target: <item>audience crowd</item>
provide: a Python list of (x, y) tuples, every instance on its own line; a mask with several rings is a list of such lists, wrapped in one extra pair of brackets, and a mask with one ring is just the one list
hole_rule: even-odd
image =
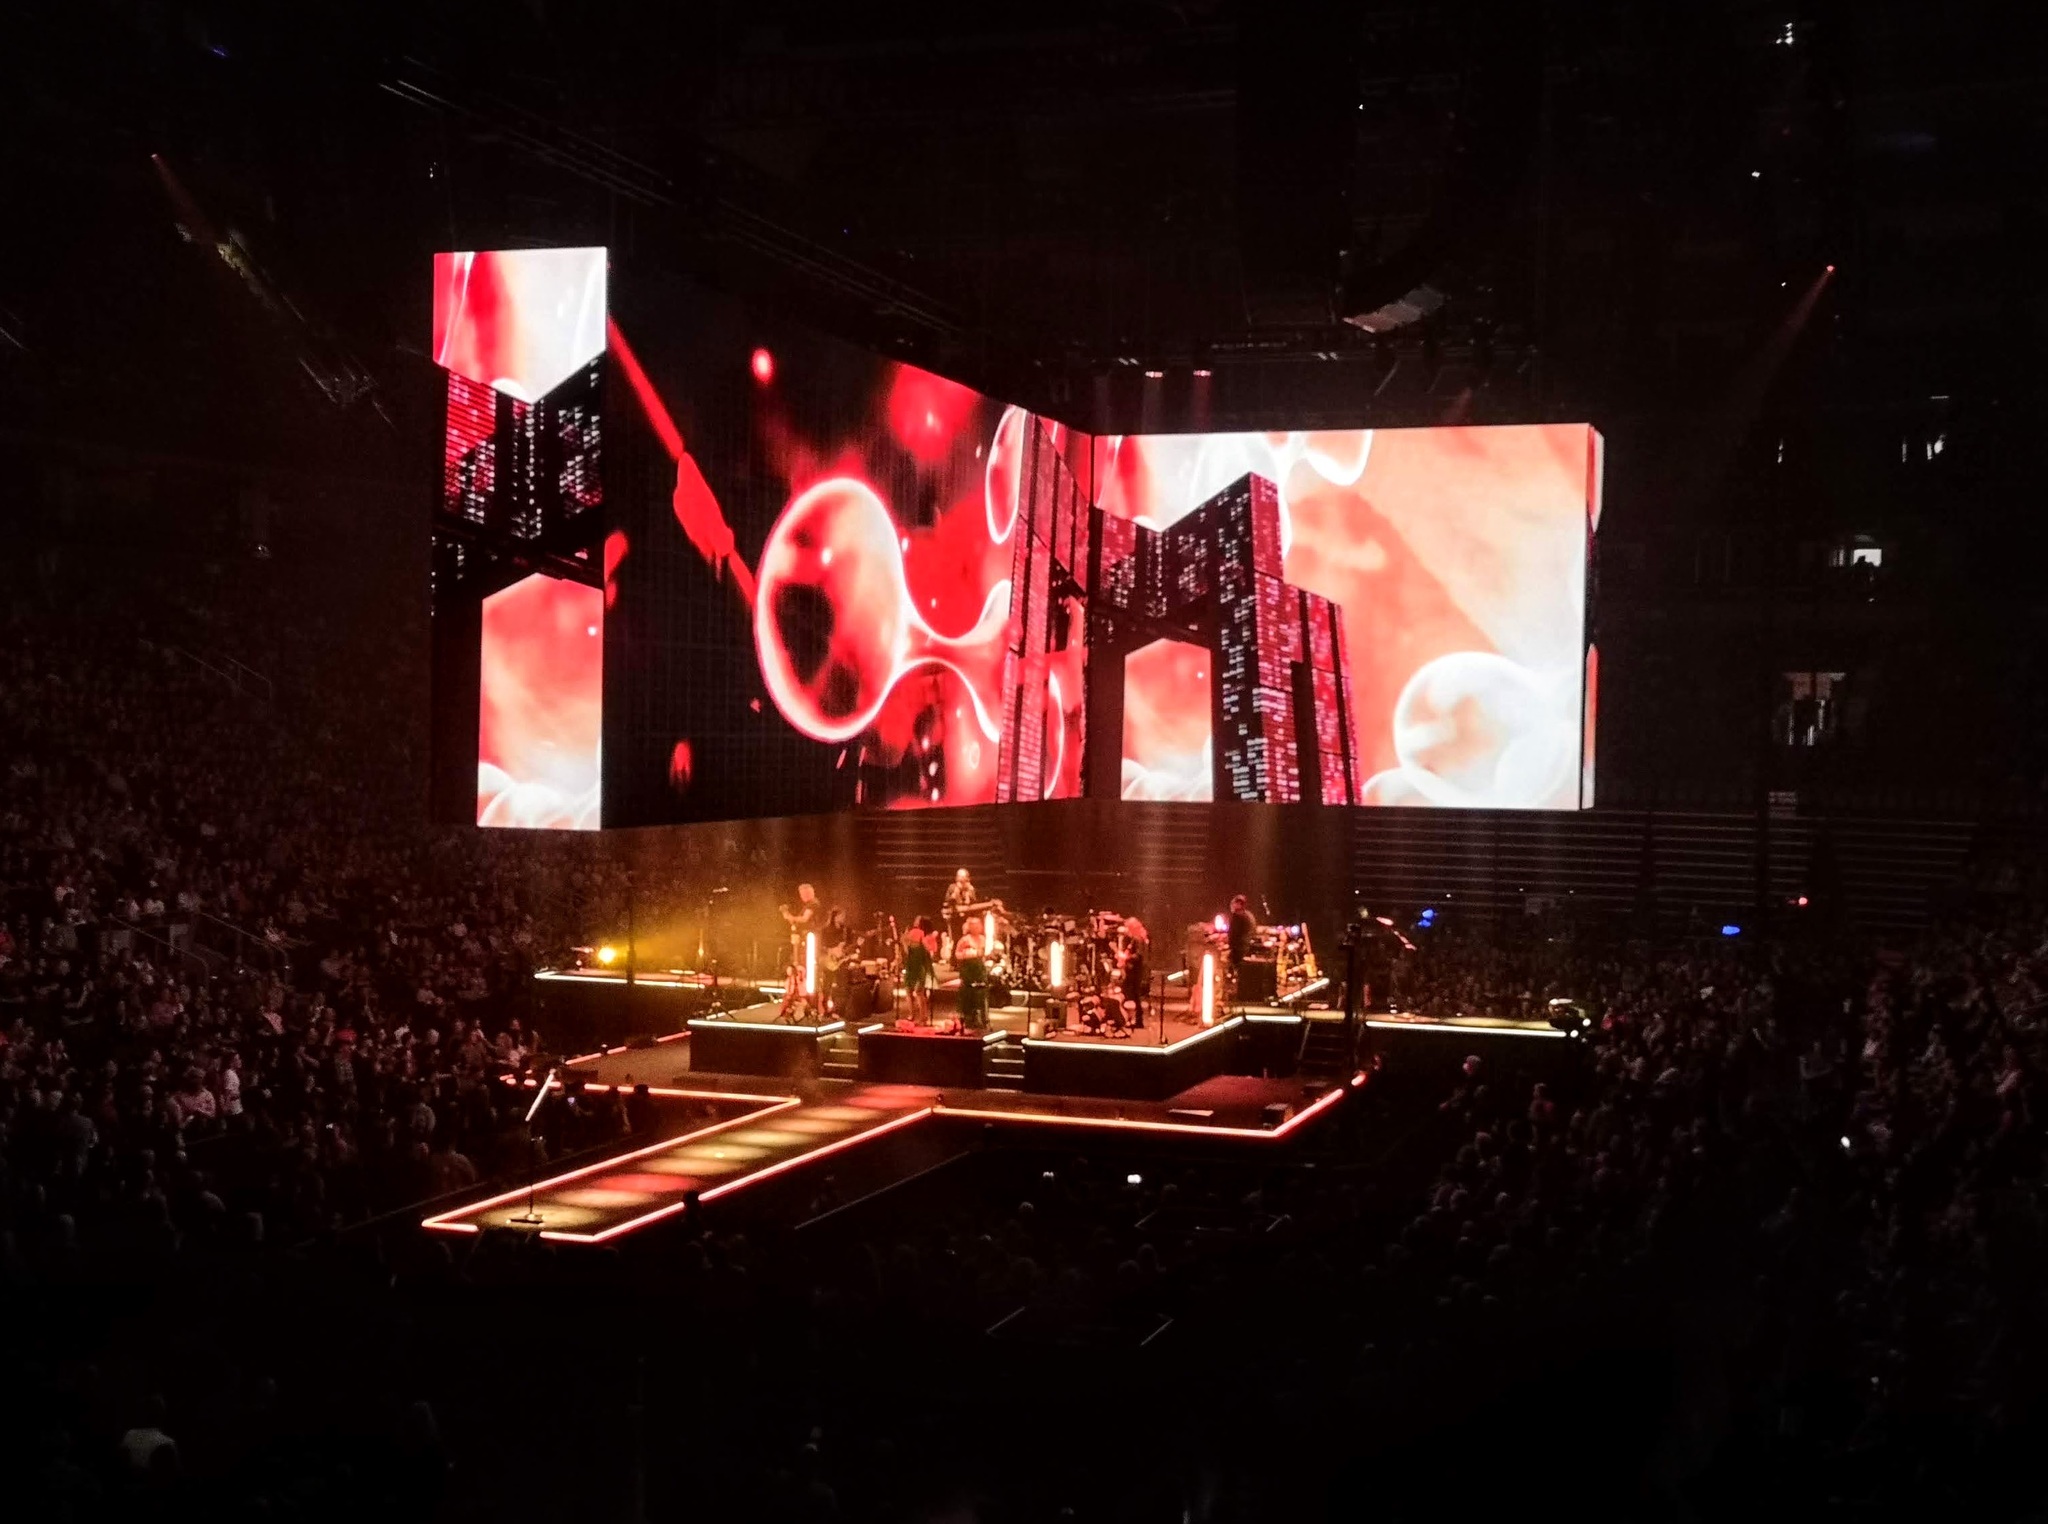
[[(1359, 1098), (1287, 1162), (1007, 1150), (970, 1158), (794, 1243), (701, 1233), (624, 1268), (685, 1301), (716, 1300), (734, 1331), (796, 1320), (808, 1350), (913, 1331), (1023, 1345), (1042, 1338), (1114, 1363), (1178, 1325), (1219, 1358), (1279, 1360), (1293, 1382), (1336, 1381), (1351, 1415), (1379, 1413), (1390, 1427), (1475, 1406), (1545, 1339), (1656, 1323), (1675, 1366), (1666, 1419), (1631, 1462), (1633, 1486), (1698, 1507), (1789, 1477), (1807, 1502), (1878, 1509), (1897, 1496), (1979, 1499), (2038, 1420), (2044, 1222), (2039, 1073), (2048, 1053), (2048, 916), (2026, 870), (1987, 875), (1920, 939), (1884, 948), (1836, 932), (1659, 943), (1444, 923), (1421, 932), (1398, 977), (1403, 1005), (1428, 1014), (1540, 1009), (1562, 994), (1593, 1018), (1582, 1036), (1474, 1042), (1463, 1063), (1421, 1064), (1386, 1044)], [(614, 925), (627, 871), (603, 842), (428, 828), (416, 740), (377, 735), (382, 664), (327, 659), (316, 628), (278, 634), (269, 669), (303, 678), (268, 696), (240, 690), (166, 637), (162, 615), (114, 598), (64, 617), (17, 602), (0, 653), (0, 1277), (19, 1297), (161, 1277), (272, 1275), (269, 1295), (368, 1263), (338, 1307), (401, 1283), (482, 1299), (572, 1272), (546, 1247), (488, 1237), (456, 1246), (336, 1236), (398, 1209), (517, 1172), (529, 1158), (513, 1076), (545, 1051), (524, 996), (531, 971)], [(54, 1515), (147, 1496), (210, 1464), (227, 1475), (276, 1424), (275, 1368), (244, 1349), (229, 1399), (180, 1423), (162, 1367), (136, 1362), (118, 1401), (53, 1355), (34, 1389), (70, 1393), (24, 1431), (37, 1495)], [(904, 1440), (873, 1419), (817, 1431), (797, 1401), (759, 1461), (762, 1517), (893, 1517), (905, 1480), (878, 1459)], [(442, 1417), (414, 1391), (384, 1386), (375, 1467), (355, 1456), (353, 1484), (427, 1515), (445, 1499)], [(341, 1460), (299, 1457), (249, 1488), (310, 1517)], [(648, 1124), (621, 1103), (550, 1146), (575, 1149)], [(730, 862), (702, 862), (649, 894), (694, 904)]]

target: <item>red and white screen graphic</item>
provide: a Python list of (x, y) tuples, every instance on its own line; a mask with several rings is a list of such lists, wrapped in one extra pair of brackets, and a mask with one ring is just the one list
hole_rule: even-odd
[(601, 588), (535, 573), (483, 600), (480, 681), (477, 822), (480, 826), (595, 830), (599, 825), (602, 698), (603, 597)]
[(1217, 798), (1505, 808), (1579, 808), (1591, 782), (1581, 751), (1593, 727), (1584, 615), (1588, 539), (1600, 489), (1597, 435), (1584, 424), (1100, 438), (1095, 442), (1098, 501), (1106, 515), (1129, 522), (1133, 562), (1162, 589), (1151, 604), (1182, 624), (1214, 630), (1207, 651), (1218, 688), (1158, 678), (1150, 641), (1163, 621), (1125, 617), (1132, 653), (1124, 670), (1123, 797), (1192, 797), (1195, 738), (1210, 738)]
[(1058, 573), (1085, 543), (1085, 507), (1062, 454), (1065, 431), (1014, 408), (996, 411), (974, 392), (912, 367), (897, 365), (887, 383), (885, 411), (894, 443), (932, 473), (958, 454), (973, 462), (926, 524), (918, 524), (853, 462), (796, 492), (770, 530), (759, 561), (753, 632), (762, 679), (781, 717), (821, 743), (854, 743), (862, 766), (883, 765), (899, 774), (887, 796), (861, 800), (901, 807), (1056, 799), (1079, 792), (1080, 642), (1056, 639)]
[(559, 249), (445, 252), (436, 254), (432, 343), (435, 363), (450, 372), (524, 402), (538, 401), (605, 351), (607, 251), (601, 246)]
[(729, 305), (685, 303), (621, 315), (609, 330), (611, 363), (636, 400), (629, 427), (651, 488), (618, 505), (603, 562), (620, 682), (631, 695), (607, 741), (615, 824), (1094, 797), (1188, 801), (1570, 809), (1590, 801), (1592, 712), (1585, 623), (1587, 553), (1598, 503), (1599, 438), (1587, 424), (1092, 437), (917, 368), (863, 354)]

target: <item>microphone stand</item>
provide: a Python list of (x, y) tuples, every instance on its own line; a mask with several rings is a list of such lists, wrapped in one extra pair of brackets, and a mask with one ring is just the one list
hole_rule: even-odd
[(555, 1086), (559, 1070), (552, 1066), (541, 1084), (535, 1098), (524, 1119), (527, 1135), (529, 1175), (529, 1199), (526, 1213), (508, 1220), (513, 1223), (536, 1227), (543, 1223), (543, 1219), (536, 1209), (537, 1175), (537, 1153), (533, 1122), (551, 1088)]

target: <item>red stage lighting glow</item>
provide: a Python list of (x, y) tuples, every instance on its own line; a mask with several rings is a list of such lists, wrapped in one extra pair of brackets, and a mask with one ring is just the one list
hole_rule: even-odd
[(755, 348), (752, 352), (749, 364), (750, 371), (756, 382), (764, 386), (773, 382), (776, 368), (773, 354), (767, 348)]

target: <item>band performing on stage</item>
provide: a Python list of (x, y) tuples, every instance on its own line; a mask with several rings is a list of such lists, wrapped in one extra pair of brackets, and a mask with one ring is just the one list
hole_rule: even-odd
[[(1170, 1003), (1194, 1008), (1194, 1019), (1211, 1020), (1215, 1012), (1280, 999), (1318, 976), (1306, 925), (1260, 924), (1244, 894), (1233, 897), (1226, 912), (1187, 928), (1180, 968), (1168, 971), (1154, 956), (1151, 934), (1139, 917), (1096, 907), (1075, 915), (1047, 906), (1034, 916), (1012, 910), (1001, 898), (982, 898), (964, 866), (946, 887), (935, 915), (917, 915), (907, 927), (879, 909), (858, 929), (843, 907), (826, 910), (808, 882), (780, 910), (788, 929), (789, 955), (780, 1019), (795, 1023), (893, 1021), (900, 1030), (978, 1032), (988, 1029), (991, 1011), (1025, 1004), (1041, 1014), (1045, 1027), (1121, 1039), (1140, 1031)], [(952, 1012), (935, 1012), (933, 996), (948, 990)]]

